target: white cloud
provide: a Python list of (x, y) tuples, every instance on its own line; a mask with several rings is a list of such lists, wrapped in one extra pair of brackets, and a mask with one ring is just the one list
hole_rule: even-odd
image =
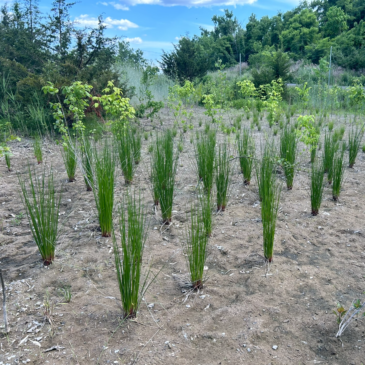
[[(234, 6), (238, 5), (253, 4), (258, 0), (122, 0), (123, 3), (131, 6), (135, 5), (144, 4), (156, 5), (167, 6), (176, 6), (197, 7), (223, 6)], [(283, 0), (281, 1), (294, 2), (298, 0)]]
[(140, 37), (130, 38), (126, 37), (128, 38), (124, 38), (125, 41), (131, 43), (137, 44), (141, 44), (143, 42), (141, 38)]
[(108, 3), (113, 6), (115, 9), (120, 10), (127, 11), (129, 10), (128, 6), (125, 6), (125, 5), (113, 2)]
[[(138, 25), (126, 19), (113, 19), (109, 17), (108, 17), (104, 19), (103, 23), (105, 24), (107, 28), (114, 28), (114, 26), (121, 30), (127, 30), (130, 28), (138, 28)], [(98, 19), (94, 17), (90, 17), (89, 15), (85, 14), (75, 18), (75, 24), (76, 26), (85, 27), (83, 26), (90, 27), (97, 27), (98, 25)]]

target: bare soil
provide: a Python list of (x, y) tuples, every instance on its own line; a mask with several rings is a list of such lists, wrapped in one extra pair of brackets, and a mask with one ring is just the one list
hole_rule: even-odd
[[(0, 364), (145, 364), (152, 365), (189, 364), (202, 365), (235, 364), (363, 364), (365, 360), (365, 325), (360, 319), (351, 324), (340, 340), (336, 339), (337, 325), (333, 311), (339, 301), (347, 308), (355, 298), (364, 298), (365, 282), (365, 211), (365, 158), (361, 151), (353, 169), (347, 168), (339, 201), (333, 202), (331, 187), (325, 187), (323, 204), (317, 217), (311, 216), (308, 179), (309, 153), (300, 153), (300, 169), (295, 176), (293, 190), (287, 191), (283, 185), (275, 239), (274, 260), (267, 276), (262, 247), (262, 227), (256, 180), (252, 180), (250, 186), (244, 186), (237, 159), (232, 161), (232, 179), (229, 202), (225, 212), (214, 216), (214, 231), (209, 243), (206, 276), (203, 291), (191, 292), (184, 286), (189, 280), (182, 244), (185, 238), (191, 202), (196, 198), (197, 178), (193, 163), (194, 159), (190, 137), (203, 126), (187, 133), (179, 163), (172, 223), (170, 227), (163, 226), (159, 211), (155, 213), (148, 179), (149, 157), (147, 149), (153, 138), (143, 142), (143, 157), (132, 185), (141, 189), (150, 223), (144, 256), (144, 269), (160, 273), (143, 299), (136, 319), (123, 321), (111, 239), (101, 237), (93, 194), (87, 191), (79, 169), (74, 183), (68, 183), (59, 147), (51, 141), (43, 144), (44, 163), (38, 166), (33, 154), (31, 142), (26, 139), (13, 144), (12, 172), (7, 172), (4, 160), (0, 165), (0, 266), (4, 271), (10, 332), (8, 336), (0, 335)], [(20, 197), (17, 173), (25, 174), (28, 161), (37, 171), (54, 166), (56, 180), (63, 192), (60, 213), (60, 234), (54, 264), (44, 267), (31, 235)], [(115, 194), (116, 209), (127, 187), (118, 167)], [(44, 304), (47, 292), (53, 309), (47, 321)], [(72, 295), (71, 303), (65, 303), (61, 288), (70, 288)], [(271, 131), (266, 127), (254, 133), (258, 141)], [(163, 110), (164, 127), (171, 126), (171, 117)], [(196, 109), (196, 120), (204, 119), (201, 109)], [(144, 130), (151, 130), (151, 123), (144, 120)], [(4, 324), (0, 309), (0, 326)], [(278, 178), (284, 178), (278, 170)]]

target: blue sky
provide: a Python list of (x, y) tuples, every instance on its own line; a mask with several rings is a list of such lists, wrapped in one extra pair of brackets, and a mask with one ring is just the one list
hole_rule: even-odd
[[(133, 47), (142, 49), (147, 59), (155, 61), (159, 59), (163, 49), (168, 52), (173, 48), (172, 44), (177, 42), (178, 37), (187, 34), (191, 35), (200, 34), (199, 26), (211, 30), (212, 26), (211, 18), (215, 15), (223, 15), (223, 9), (232, 10), (237, 18), (244, 27), (249, 17), (253, 12), (259, 18), (265, 15), (272, 16), (279, 11), (288, 11), (298, 4), (299, 0), (173, 0), (81, 0), (70, 9), (72, 18), (80, 28), (96, 26), (98, 15), (102, 14), (108, 27), (107, 32), (108, 36), (117, 36), (129, 40)], [(51, 8), (52, 0), (40, 0), (39, 4), (42, 12), (47, 13)]]

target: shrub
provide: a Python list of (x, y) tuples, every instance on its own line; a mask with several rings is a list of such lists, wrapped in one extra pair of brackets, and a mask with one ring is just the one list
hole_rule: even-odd
[(113, 224), (113, 219), (112, 221), (113, 214), (114, 192), (115, 168), (115, 158), (113, 150), (106, 139), (100, 152), (95, 147), (94, 151), (95, 171), (93, 191), (98, 213), (101, 232), (103, 237), (110, 237), (112, 232)]
[(54, 259), (55, 247), (58, 235), (58, 230), (59, 210), (61, 195), (56, 196), (52, 169), (46, 179), (45, 169), (39, 178), (33, 170), (33, 173), (28, 165), (29, 184), (27, 184), (18, 174), (18, 178), (22, 193), (21, 197), (25, 208), (33, 238), (37, 245), (45, 266), (50, 265)]
[(250, 185), (252, 175), (252, 171), (253, 163), (255, 152), (255, 145), (252, 136), (251, 132), (246, 128), (244, 128), (241, 134), (242, 135), (238, 135), (237, 142), (237, 146), (241, 171), (243, 175), (244, 179), (244, 185)]

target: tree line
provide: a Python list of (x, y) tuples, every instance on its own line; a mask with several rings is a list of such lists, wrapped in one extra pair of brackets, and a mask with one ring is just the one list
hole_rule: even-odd
[(192, 37), (182, 36), (171, 52), (163, 52), (160, 66), (165, 74), (180, 81), (187, 79), (192, 80), (196, 77), (202, 77), (210, 70), (214, 70), (218, 58), (227, 67), (237, 64), (241, 53), (242, 60), (267, 71), (267, 56), (290, 59), (295, 61), (304, 59), (317, 64), (324, 58), (328, 58), (331, 46), (333, 50), (333, 60), (338, 66), (356, 70), (365, 69), (365, 2), (361, 0), (315, 0), (311, 2), (304, 1), (292, 10), (284, 13), (280, 12), (272, 17), (265, 16), (259, 19), (252, 13), (244, 29), (232, 12), (226, 10), (223, 16), (213, 16), (212, 21), (215, 28), (211, 31), (201, 28), (201, 34)]

